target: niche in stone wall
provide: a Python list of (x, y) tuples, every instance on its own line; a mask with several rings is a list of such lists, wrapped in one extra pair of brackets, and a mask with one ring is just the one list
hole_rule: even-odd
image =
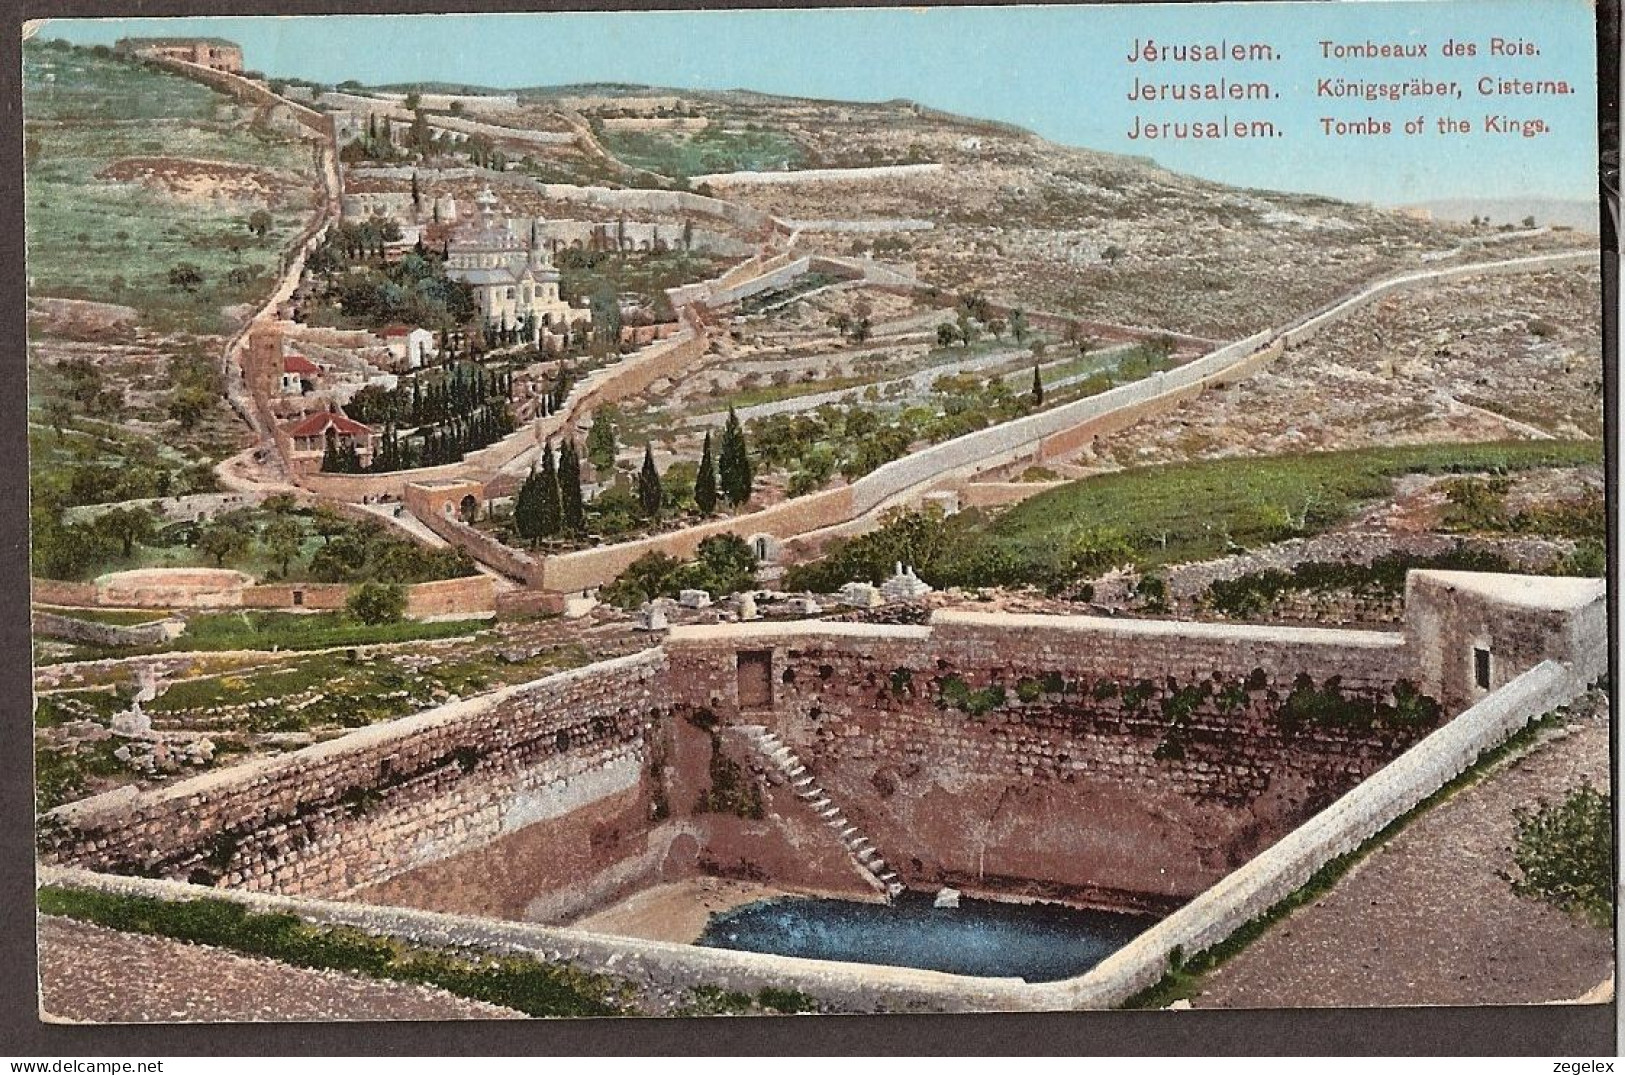
[(773, 704), (771, 671), (772, 655), (770, 650), (742, 651), (737, 654), (737, 669), (738, 703), (741, 709), (770, 708)]

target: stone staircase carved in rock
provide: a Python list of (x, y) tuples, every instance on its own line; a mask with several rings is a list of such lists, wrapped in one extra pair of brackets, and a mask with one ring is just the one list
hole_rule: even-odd
[(794, 751), (774, 733), (759, 724), (741, 728), (761, 755), (785, 777), (789, 788), (835, 833), (852, 862), (866, 882), (891, 899), (906, 890), (896, 872), (889, 867), (871, 840), (864, 836), (818, 783)]

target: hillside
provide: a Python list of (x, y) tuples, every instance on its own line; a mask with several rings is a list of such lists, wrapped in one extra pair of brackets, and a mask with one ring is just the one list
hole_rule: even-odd
[(271, 292), (282, 252), (309, 220), (314, 206), (314, 159), (310, 145), (226, 96), (177, 75), (100, 50), (31, 42), (24, 47), (26, 229), (29, 288), (29, 387), (31, 472), (39, 546), (50, 547), (50, 521), (59, 507), (212, 489), (211, 462), (244, 446), (246, 431), (226, 404), (216, 364), (226, 339)]
[[(779, 97), (748, 91), (694, 91), (610, 84), (518, 90), (518, 109), (480, 109), (482, 121), (521, 128), (556, 129), (561, 104), (583, 116), (602, 149), (626, 170), (606, 174), (604, 157), (580, 153), (577, 147), (533, 152), (518, 167), (548, 181), (684, 187), (704, 182), (713, 193), (789, 220), (861, 222), (838, 231), (809, 229), (800, 238), (804, 248), (835, 253), (869, 253), (915, 264), (921, 278), (949, 292), (979, 291), (996, 300), (1215, 338), (1235, 338), (1323, 304), (1360, 281), (1429, 260), (1486, 234), (1484, 229), (1314, 196), (1234, 188), (1168, 171), (1147, 160), (1058, 145), (1008, 124), (950, 115), (906, 101), (863, 103)], [(714, 173), (859, 168), (918, 163), (940, 164), (942, 170), (923, 175), (749, 185), (707, 179)], [(1506, 249), (1533, 250), (1573, 243), (1562, 236), (1509, 241)]]

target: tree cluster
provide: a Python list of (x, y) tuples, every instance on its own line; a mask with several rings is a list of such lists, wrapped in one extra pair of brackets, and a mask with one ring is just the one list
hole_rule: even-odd
[(323, 278), (325, 296), (344, 317), (376, 329), (395, 322), (451, 328), (467, 325), (477, 317), (478, 308), (472, 288), (465, 282), (452, 279), (446, 275), (443, 256), (429, 250), (414, 250), (393, 263), (385, 262), (382, 249), (389, 236), (386, 226), (370, 221), (339, 226), (312, 254), (306, 265), (311, 273)]
[(648, 553), (636, 560), (614, 581), (598, 591), (601, 600), (625, 608), (633, 608), (659, 597), (676, 597), (682, 589), (701, 589), (718, 598), (751, 588), (755, 583), (757, 561), (748, 543), (734, 533), (708, 536), (699, 543), (694, 560), (684, 561), (659, 552)]
[(581, 485), (580, 460), (573, 440), (566, 439), (555, 458), (551, 439), (545, 444), (539, 466), (533, 468), (518, 492), (514, 504), (514, 525), (519, 536), (534, 546), (542, 541), (584, 534), (586, 529), (585, 509)]

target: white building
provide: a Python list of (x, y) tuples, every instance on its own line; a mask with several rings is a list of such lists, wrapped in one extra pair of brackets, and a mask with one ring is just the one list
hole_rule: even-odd
[(495, 197), (488, 189), (479, 194), (480, 226), (449, 241), (446, 250), (447, 277), (469, 283), (486, 323), (505, 329), (532, 323), (534, 341), (545, 329), (558, 333), (579, 322), (590, 322), (591, 314), (586, 305), (572, 306), (559, 297), (559, 275), (532, 222), (524, 239), (515, 233), (510, 219), (500, 226), (495, 221)]
[(387, 326), (378, 333), (379, 338), (392, 357), (394, 367), (399, 370), (418, 369), (430, 363), (439, 354), (434, 333), (425, 328), (398, 324)]

